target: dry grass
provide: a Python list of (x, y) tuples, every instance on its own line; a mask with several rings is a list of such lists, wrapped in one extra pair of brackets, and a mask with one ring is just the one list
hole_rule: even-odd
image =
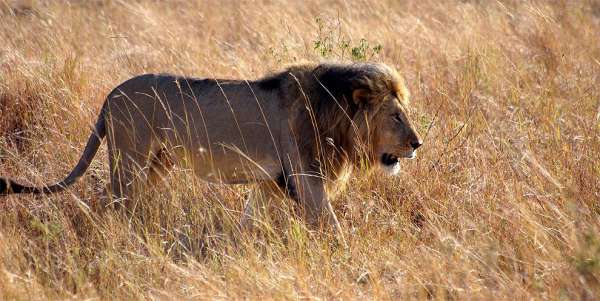
[(108, 173), (104, 149), (84, 179), (68, 192), (48, 197), (13, 196), (0, 199), (0, 299), (126, 298), (189, 299), (424, 299), (597, 299), (600, 292), (600, 3), (595, 0), (568, 1), (338, 1), (264, 1), (257, 3), (202, 1), (0, 1), (0, 174), (37, 184), (62, 178), (76, 162), (105, 95), (120, 82), (142, 72), (174, 72), (206, 77), (256, 77), (300, 60), (361, 59), (384, 62), (398, 68), (406, 77), (425, 143), (416, 161), (406, 161), (398, 178), (358, 177), (334, 203), (351, 248), (339, 249), (328, 235), (310, 233), (303, 223), (290, 217), (287, 200), (274, 204), (253, 238), (240, 234), (238, 222), (243, 198), (250, 188), (209, 185), (180, 172), (170, 180), (174, 193), (150, 192), (137, 217), (129, 222), (101, 204)]

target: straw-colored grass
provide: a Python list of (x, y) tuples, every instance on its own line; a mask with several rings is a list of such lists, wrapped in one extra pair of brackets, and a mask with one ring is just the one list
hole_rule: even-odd
[(67, 192), (45, 197), (13, 196), (0, 198), (0, 300), (87, 298), (116, 299), (388, 299), (600, 299), (600, 2), (596, 0), (518, 1), (278, 1), (243, 2), (231, 1), (0, 1), (0, 173), (34, 185), (61, 179), (75, 164), (105, 96), (114, 86), (134, 75), (149, 72), (171, 72), (204, 77), (255, 78), (299, 61), (364, 60), (388, 63), (402, 72), (412, 93), (413, 115), (426, 142), (415, 161), (403, 161), (401, 175), (392, 178), (356, 175), (334, 204), (350, 248), (338, 248), (330, 234), (315, 233), (293, 214), (293, 201), (281, 200), (271, 203), (253, 237), (239, 231), (242, 205), (250, 187), (207, 184), (182, 171), (174, 174), (165, 188), (147, 192), (135, 217), (129, 221), (102, 204), (108, 176), (105, 146), (84, 178)]

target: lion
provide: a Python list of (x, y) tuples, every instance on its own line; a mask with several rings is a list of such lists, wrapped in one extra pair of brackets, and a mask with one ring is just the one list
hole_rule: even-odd
[[(392, 68), (384, 64), (360, 63), (299, 64), (257, 80), (202, 79), (164, 74), (147, 74), (134, 77), (122, 83), (107, 96), (80, 160), (68, 176), (58, 183), (41, 187), (26, 186), (0, 177), (0, 194), (22, 193), (45, 194), (60, 192), (73, 183), (85, 173), (99, 148), (103, 138), (107, 140), (111, 190), (114, 202), (130, 210), (139, 185), (162, 177), (175, 166), (191, 169), (196, 176), (208, 181), (229, 184), (274, 183), (299, 204), (309, 224), (326, 221), (339, 233), (341, 228), (331, 205), (326, 185), (340, 178), (347, 168), (379, 166), (391, 174), (398, 174), (400, 158), (414, 158), (423, 141), (408, 116), (409, 93), (401, 76)], [(252, 211), (252, 202), (247, 201), (244, 218)]]

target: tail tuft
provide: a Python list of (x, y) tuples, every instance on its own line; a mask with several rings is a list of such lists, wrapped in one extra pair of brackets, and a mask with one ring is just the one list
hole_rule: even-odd
[(28, 192), (23, 190), (27, 190), (26, 187), (20, 184), (14, 182), (8, 179), (0, 178), (0, 195), (6, 195), (14, 193), (17, 193)]
[(8, 184), (6, 179), (2, 178), (0, 178), (0, 195), (3, 195), (8, 194)]

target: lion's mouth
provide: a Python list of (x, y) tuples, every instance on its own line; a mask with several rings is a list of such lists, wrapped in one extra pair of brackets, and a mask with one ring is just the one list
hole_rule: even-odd
[(399, 158), (396, 156), (388, 153), (384, 153), (381, 158), (381, 161), (383, 165), (388, 166), (392, 166), (399, 163)]
[(400, 158), (413, 159), (417, 158), (416, 157), (416, 151), (412, 150), (410, 153), (401, 155), (399, 156), (388, 153), (384, 153), (381, 157), (381, 164), (388, 167), (398, 165), (399, 163)]

